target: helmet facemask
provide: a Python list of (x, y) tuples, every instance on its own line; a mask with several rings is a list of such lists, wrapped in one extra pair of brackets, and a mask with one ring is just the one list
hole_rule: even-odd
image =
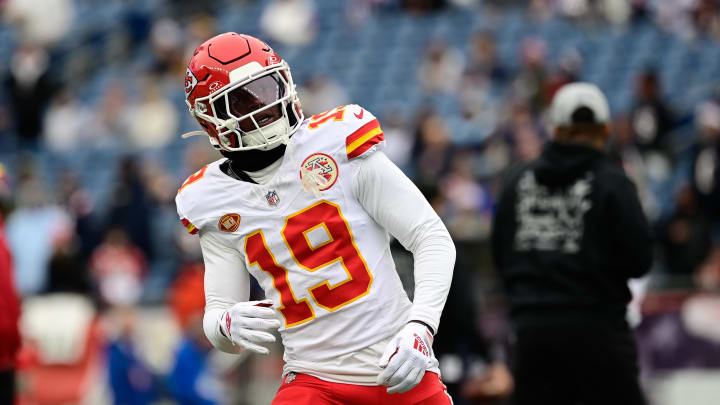
[(303, 119), (302, 112), (294, 106), (298, 101), (294, 83), (287, 65), (284, 61), (227, 86), (220, 91), (195, 101), (195, 108), (191, 110), (196, 116), (215, 126), (217, 138), (210, 136), (211, 143), (217, 148), (228, 151), (259, 150), (269, 150), (283, 143), (287, 143), (291, 134), (298, 128)]

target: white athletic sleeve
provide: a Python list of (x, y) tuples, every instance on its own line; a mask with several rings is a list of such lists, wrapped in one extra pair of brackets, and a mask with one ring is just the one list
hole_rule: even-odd
[(238, 353), (242, 351), (240, 347), (233, 345), (219, 330), (219, 319), (223, 312), (238, 302), (249, 300), (250, 283), (249, 276), (244, 259), (239, 252), (223, 245), (212, 233), (200, 232), (200, 241), (205, 265), (204, 286), (206, 304), (203, 322), (203, 327), (206, 337), (217, 349), (229, 353)]
[(449, 233), (439, 217), (421, 193), (408, 177), (381, 152), (377, 152), (363, 159), (354, 184), (354, 191), (360, 203), (375, 221), (382, 226), (413, 254), (415, 286), (413, 304), (409, 320), (416, 320), (426, 323), (437, 333), (441, 314), (450, 288), (455, 260), (455, 248)]

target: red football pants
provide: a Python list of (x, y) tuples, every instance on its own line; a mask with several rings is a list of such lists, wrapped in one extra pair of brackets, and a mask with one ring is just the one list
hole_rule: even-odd
[(296, 374), (294, 380), (287, 382), (283, 381), (271, 405), (452, 405), (452, 401), (438, 375), (431, 372), (426, 372), (421, 382), (410, 391), (399, 394), (387, 394), (387, 386), (367, 386), (328, 382), (306, 374)]

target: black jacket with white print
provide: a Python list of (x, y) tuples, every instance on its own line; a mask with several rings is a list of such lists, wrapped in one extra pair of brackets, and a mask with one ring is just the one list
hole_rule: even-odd
[(509, 301), (511, 317), (516, 327), (554, 324), (581, 324), (589, 322), (624, 322), (627, 303), (632, 298), (627, 285), (628, 279), (641, 276), (649, 270), (652, 262), (652, 243), (650, 229), (640, 204), (635, 186), (621, 168), (612, 163), (604, 152), (580, 145), (548, 142), (539, 158), (512, 170), (506, 178), (497, 207), (492, 234), (492, 250), (496, 268), (501, 278)]

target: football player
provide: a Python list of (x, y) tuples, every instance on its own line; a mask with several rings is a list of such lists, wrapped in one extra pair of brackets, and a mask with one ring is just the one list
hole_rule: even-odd
[[(198, 46), (186, 70), (185, 89), (188, 107), (203, 129), (186, 135), (205, 134), (225, 158), (205, 166), (186, 180), (176, 198), (178, 213), (190, 233), (199, 234), (205, 265), (205, 334), (216, 348), (234, 354), (245, 350), (265, 354), (269, 351), (263, 344), (276, 340), (269, 330), (279, 330), (284, 349), (283, 381), (272, 404), (428, 404), (452, 404), (439, 377), (438, 363), (433, 354), (432, 343), (451, 282), (456, 251), (445, 226), (415, 186), (382, 152), (385, 142), (378, 120), (368, 111), (357, 105), (342, 106), (305, 119), (288, 64), (264, 42), (247, 35), (224, 33)], [(389, 250), (390, 233), (414, 254), (414, 302), (407, 299)], [(267, 300), (249, 301), (249, 274), (255, 277), (265, 292)]]

